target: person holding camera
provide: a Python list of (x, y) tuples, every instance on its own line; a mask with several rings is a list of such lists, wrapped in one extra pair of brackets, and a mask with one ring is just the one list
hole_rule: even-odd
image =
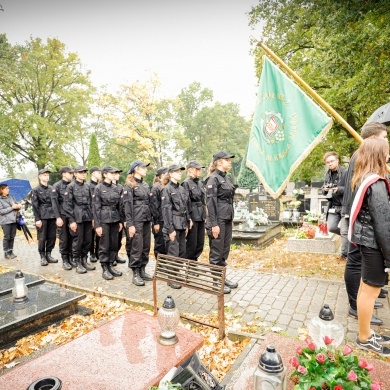
[(340, 260), (346, 260), (348, 252), (348, 243), (347, 232), (345, 232), (340, 230), (341, 212), (344, 190), (344, 186), (340, 183), (346, 172), (346, 168), (339, 165), (339, 155), (335, 152), (326, 152), (323, 159), (328, 169), (326, 173), (322, 190), (323, 195), (325, 195), (328, 201), (327, 215), (326, 215), (328, 231), (335, 234), (342, 236), (342, 243), (341, 247)]

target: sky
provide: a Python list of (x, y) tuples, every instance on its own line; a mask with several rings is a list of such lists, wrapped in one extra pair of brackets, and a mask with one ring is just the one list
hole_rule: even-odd
[(152, 72), (156, 72), (161, 82), (161, 97), (174, 97), (194, 81), (199, 81), (202, 87), (211, 89), (214, 93), (214, 100), (223, 103), (237, 103), (243, 116), (249, 118), (255, 108), (257, 83), (253, 58), (250, 54), (250, 37), (260, 38), (260, 28), (256, 31), (248, 27), (248, 13), (257, 0), (54, 0), (0, 0), (4, 12), (0, 12), (0, 33), (6, 33), (10, 44), (23, 43), (31, 37), (57, 38), (64, 43), (69, 51), (76, 52), (85, 68), (91, 71), (91, 79), (95, 86), (107, 85), (108, 90), (113, 92), (122, 84), (148, 80)]

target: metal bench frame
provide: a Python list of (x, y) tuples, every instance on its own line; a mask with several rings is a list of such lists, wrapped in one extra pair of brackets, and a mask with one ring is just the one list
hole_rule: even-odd
[(180, 316), (188, 320), (219, 329), (219, 338), (223, 339), (225, 335), (224, 300), (224, 288), (226, 273), (226, 267), (219, 266), (166, 255), (159, 254), (157, 258), (153, 280), (154, 315), (157, 315), (157, 280), (159, 280), (204, 292), (217, 296), (218, 306), (218, 327), (212, 324), (204, 323), (188, 317)]

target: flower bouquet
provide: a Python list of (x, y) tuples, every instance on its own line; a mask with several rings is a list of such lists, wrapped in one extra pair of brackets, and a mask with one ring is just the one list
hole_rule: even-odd
[(295, 369), (291, 376), (294, 386), (294, 390), (359, 390), (364, 389), (377, 390), (381, 390), (381, 383), (377, 381), (373, 382), (370, 377), (370, 372), (375, 368), (365, 360), (359, 360), (357, 356), (352, 354), (353, 350), (350, 346), (346, 345), (343, 350), (337, 349), (331, 344), (333, 340), (325, 335), (324, 340), (326, 347), (317, 348), (310, 337), (306, 338), (306, 347), (302, 348), (297, 348), (297, 355), (291, 358), (289, 362)]
[(312, 239), (315, 237), (316, 231), (316, 226), (309, 224), (304, 223), (298, 230), (296, 234), (296, 238), (299, 239)]

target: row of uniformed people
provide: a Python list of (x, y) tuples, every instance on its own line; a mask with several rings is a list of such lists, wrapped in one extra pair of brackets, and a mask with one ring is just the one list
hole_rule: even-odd
[[(120, 170), (109, 166), (101, 170), (102, 182), (98, 184), (99, 176), (95, 175), (91, 183), (85, 183), (87, 168), (80, 166), (72, 170), (69, 166), (61, 169), (62, 179), (51, 188), (48, 184), (50, 171), (44, 169), (39, 172), (40, 185), (33, 190), (32, 200), (39, 240), (38, 247), (42, 263), (57, 262), (51, 255), (55, 240), (55, 223), (60, 230), (60, 251), (65, 269), (71, 269), (73, 260), (77, 272), (82, 273), (96, 268), (87, 262), (87, 253), (91, 250), (91, 260), (94, 253), (93, 230), (98, 240), (98, 255), (103, 271), (103, 278), (111, 279), (122, 274), (113, 268), (117, 258), (119, 241), (122, 237), (122, 228), (125, 227), (126, 239), (126, 249), (129, 260), (129, 266), (133, 272), (133, 283), (139, 286), (144, 285), (144, 281), (153, 279), (145, 271), (149, 256), (151, 237), (150, 223), (155, 240), (154, 254), (161, 253), (193, 260), (197, 260), (203, 250), (206, 227), (210, 243), (209, 263), (225, 266), (229, 252), (232, 235), (234, 185), (226, 174), (231, 167), (231, 159), (234, 155), (224, 152), (214, 154), (209, 174), (204, 183), (200, 180), (203, 167), (195, 161), (188, 162), (187, 167), (188, 176), (180, 186), (181, 174), (185, 168), (175, 164), (157, 171), (155, 181), (151, 189), (143, 180), (146, 174), (148, 164), (138, 160), (131, 164), (124, 187), (115, 184), (119, 179)], [(237, 287), (237, 283), (226, 280), (225, 293)], [(100, 170), (95, 166), (91, 175)], [(73, 171), (76, 179), (71, 182)], [(170, 284), (174, 288), (181, 288), (177, 285)]]

